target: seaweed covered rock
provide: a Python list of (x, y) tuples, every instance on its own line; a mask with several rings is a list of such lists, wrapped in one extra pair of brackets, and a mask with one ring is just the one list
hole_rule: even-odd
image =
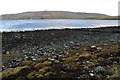
[[(119, 73), (120, 71), (120, 65), (119, 67), (120, 61), (119, 62), (120, 58), (118, 47), (119, 48), (118, 44), (115, 43), (117, 42), (101, 42), (99, 43), (94, 43), (84, 46), (77, 47), (77, 49), (71, 49), (63, 51), (61, 52), (63, 53), (50, 54), (40, 55), (41, 58), (35, 61), (27, 60), (21, 62), (20, 66), (18, 66), (14, 68), (9, 68), (3, 71), (3, 80), (8, 78), (13, 77), (12, 80), (44, 80), (49, 79), (51, 80), (56, 78), (56, 79), (58, 78), (62, 80), (70, 79), (74, 80), (78, 79), (85, 80), (98, 80), (96, 79), (102, 80), (100, 79), (109, 80), (114, 80), (120, 79)], [(22, 75), (23, 74), (25, 75)]]
[(52, 65), (52, 62), (50, 61), (46, 61), (42, 64), (48, 66)]
[(21, 66), (23, 67), (10, 68), (7, 69), (2, 72), (2, 77), (5, 78), (11, 76), (11, 75), (15, 75), (21, 71), (22, 69), (27, 68), (29, 67), (27, 66)]
[(32, 63), (32, 61), (30, 60), (25, 60), (23, 61), (22, 62), (20, 65), (22, 66), (29, 65), (33, 64)]
[(45, 67), (43, 63), (36, 63), (34, 66), (35, 68), (40, 69), (44, 67)]
[(31, 79), (42, 78), (43, 76), (38, 73), (40, 72), (34, 71), (30, 72), (27, 76), (27, 78), (31, 80)]

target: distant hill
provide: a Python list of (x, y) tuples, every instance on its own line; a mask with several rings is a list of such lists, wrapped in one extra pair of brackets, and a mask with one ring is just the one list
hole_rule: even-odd
[(90, 13), (76, 12), (61, 11), (38, 11), (36, 12), (27, 12), (15, 14), (9, 14), (1, 15), (0, 17), (2, 17), (2, 19), (118, 19), (118, 17), (116, 16), (111, 16), (103, 14), (94, 13)]

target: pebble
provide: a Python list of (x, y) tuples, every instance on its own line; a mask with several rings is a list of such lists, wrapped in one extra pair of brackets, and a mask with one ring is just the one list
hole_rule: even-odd
[(95, 48), (97, 46), (91, 46), (91, 48)]
[(89, 76), (94, 76), (94, 74), (92, 73), (88, 73), (91, 75)]
[(55, 59), (48, 58), (48, 61), (54, 61)]
[(99, 66), (94, 70), (98, 72), (99, 71), (103, 71), (105, 69), (103, 67)]
[(101, 47), (97, 47), (97, 49), (103, 49)]

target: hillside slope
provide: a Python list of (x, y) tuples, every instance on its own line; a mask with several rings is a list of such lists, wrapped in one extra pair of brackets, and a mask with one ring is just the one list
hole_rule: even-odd
[(103, 14), (93, 13), (89, 13), (75, 12), (61, 11), (38, 11), (36, 12), (27, 12), (15, 14), (9, 14), (1, 15), (2, 17), (2, 19), (117, 19), (117, 17), (110, 16)]

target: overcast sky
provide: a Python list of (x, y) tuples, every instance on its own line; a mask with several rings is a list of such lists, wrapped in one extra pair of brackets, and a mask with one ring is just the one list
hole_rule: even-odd
[(82, 12), (97, 13), (101, 13), (110, 15), (114, 16), (118, 15), (118, 1), (120, 1), (120, 0), (1, 0), (0, 3), (0, 15), (3, 14), (18, 13), (30, 11), (45, 11), (43, 10), (50, 11), (65, 11), (78, 12)]

